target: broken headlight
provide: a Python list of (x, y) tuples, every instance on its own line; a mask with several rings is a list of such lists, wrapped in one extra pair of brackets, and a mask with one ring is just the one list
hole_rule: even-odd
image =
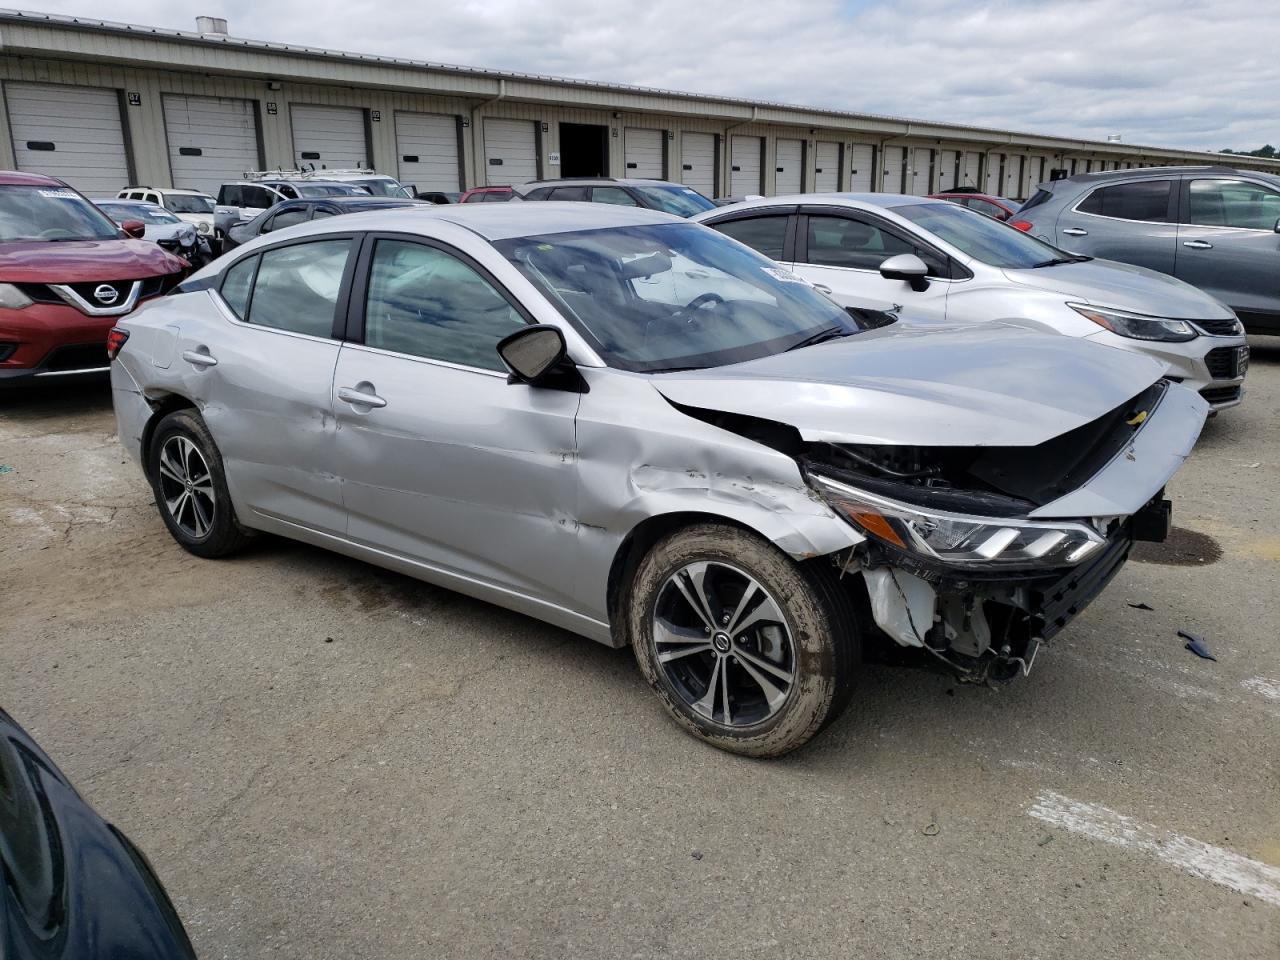
[(1081, 315), (1113, 333), (1127, 338), (1150, 341), (1179, 342), (1193, 340), (1197, 335), (1196, 331), (1187, 321), (1148, 316), (1109, 308), (1101, 308), (1079, 303), (1066, 304)]
[(858, 529), (878, 541), (932, 562), (965, 567), (1056, 568), (1075, 566), (1104, 546), (1105, 540), (1097, 531), (1082, 523), (1067, 521), (1038, 521), (1010, 518), (974, 516), (936, 511), (875, 495), (819, 475), (812, 476), (830, 505)]

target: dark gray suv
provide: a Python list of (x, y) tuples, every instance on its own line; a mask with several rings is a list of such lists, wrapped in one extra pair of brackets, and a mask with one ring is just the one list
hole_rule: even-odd
[(1062, 180), (1043, 183), (1010, 223), (1070, 252), (1135, 264), (1170, 274), (1201, 289), (1233, 308), (1250, 333), (1280, 334), (1280, 176), (1222, 166), (1186, 166), (1137, 169), (1081, 174)]

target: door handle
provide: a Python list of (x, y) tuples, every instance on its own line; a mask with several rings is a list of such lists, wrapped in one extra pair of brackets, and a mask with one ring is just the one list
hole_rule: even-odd
[(812, 284), (813, 288), (822, 293), (828, 295), (832, 295), (832, 289), (828, 286), (818, 283)]
[(189, 350), (182, 353), (181, 358), (190, 363), (199, 367), (212, 367), (217, 365), (217, 360), (205, 351)]
[(1062, 234), (1070, 236), (1088, 236), (1088, 231), (1082, 228), (1074, 227), (1063, 229)]
[(355, 406), (366, 406), (372, 408), (381, 408), (387, 406), (387, 401), (374, 393), (371, 384), (361, 384), (368, 387), (367, 391), (356, 388), (338, 388), (337, 393), (337, 398)]
[(1207, 249), (1212, 249), (1213, 245), (1207, 241), (1199, 240), (1193, 240), (1191, 241), (1184, 241), (1182, 246), (1192, 249), (1198, 249), (1202, 250)]

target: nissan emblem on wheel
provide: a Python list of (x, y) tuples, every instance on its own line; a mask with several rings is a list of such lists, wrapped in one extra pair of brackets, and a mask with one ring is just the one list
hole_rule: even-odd
[(1008, 682), (1046, 660), (1039, 652), (1108, 586), (1138, 539), (1163, 539), (1170, 525), (1164, 489), (1193, 447), (1209, 409), (1203, 397), (1167, 378), (1155, 357), (1005, 324), (964, 323), (922, 331), (884, 311), (844, 310), (803, 278), (726, 235), (641, 207), (547, 201), (374, 211), (321, 220), (260, 236), (188, 278), (173, 294), (117, 324), (111, 340), (113, 396), (120, 440), (150, 484), (161, 519), (178, 544), (201, 558), (228, 558), (260, 531), (298, 539), (516, 610), (612, 647), (628, 646), (665, 712), (685, 730), (719, 749), (768, 758), (799, 748), (834, 720), (853, 696), (867, 650), (889, 644), (968, 682)]

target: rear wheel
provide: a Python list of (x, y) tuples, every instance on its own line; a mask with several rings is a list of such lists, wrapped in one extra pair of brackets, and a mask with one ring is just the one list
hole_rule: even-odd
[(157, 426), (150, 445), (148, 472), (161, 516), (174, 539), (191, 553), (208, 558), (228, 555), (243, 546), (249, 537), (236, 518), (227, 488), (221, 457), (207, 427), (195, 411), (184, 409), (168, 414)]
[(629, 596), (627, 616), (634, 651), (642, 672), (672, 717), (684, 728), (724, 750), (752, 756), (778, 756), (802, 746), (841, 713), (852, 692), (860, 645), (850, 602), (826, 567), (802, 567), (759, 537), (734, 527), (709, 524), (682, 529), (658, 542), (639, 565)]

